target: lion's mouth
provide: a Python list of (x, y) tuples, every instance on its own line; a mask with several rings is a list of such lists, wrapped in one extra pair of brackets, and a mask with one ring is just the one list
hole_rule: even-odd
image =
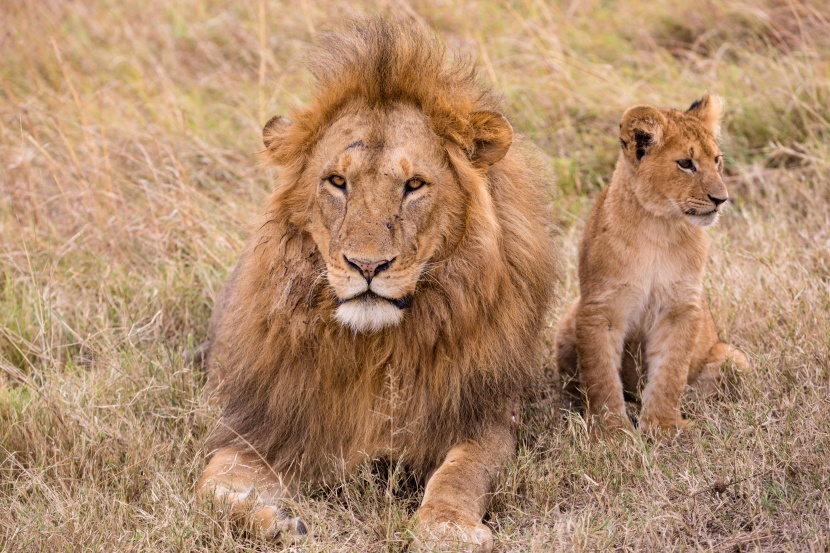
[(689, 216), (696, 216), (705, 217), (711, 215), (712, 215), (718, 212), (718, 211), (717, 207), (707, 212), (701, 213), (700, 213), (695, 210), (685, 210), (684, 213)]
[(346, 299), (338, 299), (338, 305), (342, 305), (348, 302), (354, 301), (367, 302), (381, 300), (387, 302), (401, 310), (409, 307), (411, 302), (411, 296), (406, 296), (399, 298), (389, 298), (378, 294), (370, 290), (364, 292)]

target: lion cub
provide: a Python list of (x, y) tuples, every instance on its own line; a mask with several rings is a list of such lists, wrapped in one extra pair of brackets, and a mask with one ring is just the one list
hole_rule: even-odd
[(587, 399), (586, 414), (593, 431), (598, 421), (606, 428), (634, 429), (626, 414), (624, 393), (634, 394), (645, 379), (639, 425), (643, 429), (679, 429), (687, 424), (679, 412), (680, 395), (686, 384), (696, 384), (708, 392), (715, 391), (722, 363), (729, 358), (742, 370), (749, 366), (744, 353), (719, 340), (702, 284), (709, 243), (704, 227), (716, 222), (729, 197), (722, 179), (723, 157), (717, 143), (722, 105), (720, 98), (708, 93), (685, 112), (638, 105), (624, 112), (620, 129), (621, 150), (610, 186), (601, 192), (587, 222), (580, 249), (579, 272), (581, 295), (559, 323), (556, 345), (557, 365), (569, 381), (567, 388), (573, 394), (580, 383)]

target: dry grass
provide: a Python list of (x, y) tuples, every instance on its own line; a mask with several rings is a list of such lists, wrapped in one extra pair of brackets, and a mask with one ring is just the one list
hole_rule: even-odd
[[(748, 350), (756, 370), (713, 402), (689, 396), (683, 406), (699, 425), (670, 443), (588, 443), (581, 418), (561, 410), (553, 374), (539, 401), (526, 410), (517, 462), (503, 475), (489, 520), (503, 551), (600, 550), (829, 551), (830, 545), (830, 192), (830, 23), (825, 3), (788, 0), (616, 3), (592, 0), (559, 3), (378, 0), (357, 10), (336, 2), (115, 1), (5, 0), (0, 7), (0, 373), (0, 551), (264, 551), (269, 545), (235, 536), (191, 502), (194, 482), (203, 465), (202, 443), (218, 413), (199, 402), (202, 379), (181, 358), (204, 336), (210, 306), (242, 243), (247, 223), (261, 206), (272, 176), (255, 166), (261, 123), (305, 100), (309, 77), (302, 67), (303, 48), (326, 26), (359, 11), (406, 13), (436, 27), (453, 47), (480, 60), (483, 77), (504, 91), (504, 108), (516, 126), (549, 152), (559, 176), (567, 271), (553, 322), (576, 293), (575, 252), (589, 203), (609, 177), (616, 154), (616, 128), (623, 109), (637, 101), (684, 107), (709, 87), (728, 98), (726, 153), (735, 208), (712, 233), (714, 246), (706, 285), (724, 337)], [(334, 489), (314, 492), (296, 506), (313, 528), (306, 551), (395, 551), (404, 549), (409, 515), (418, 503), (400, 471), (369, 470)]]

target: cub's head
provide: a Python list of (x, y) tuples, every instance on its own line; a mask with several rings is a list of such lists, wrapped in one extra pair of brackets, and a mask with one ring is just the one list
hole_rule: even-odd
[(693, 103), (686, 112), (643, 105), (631, 107), (624, 113), (620, 128), (620, 141), (624, 160), (633, 175), (633, 192), (642, 206), (656, 216), (682, 218), (696, 225), (707, 226), (716, 222), (728, 199), (728, 193), (722, 179), (723, 167), (723, 156), (717, 142), (723, 103), (720, 97), (707, 93), (701, 99)]
[[(472, 197), (485, 192), (459, 175), (464, 173), (481, 174), (507, 153), (513, 138), (512, 128), (504, 116), (492, 111), (472, 112), (469, 123), (474, 136), (472, 149), (465, 152), (456, 145), (449, 144), (435, 133), (429, 119), (417, 106), (404, 102), (376, 107), (356, 102), (342, 108), (334, 119), (322, 130), (308, 153), (291, 197), (298, 201), (294, 215), (298, 225), (311, 235), (326, 265), (325, 277), (337, 299), (336, 320), (358, 332), (373, 332), (399, 323), (413, 298), (418, 283), (431, 264), (442, 260), (454, 250), (464, 233)], [(264, 130), (265, 147), (272, 148), (278, 140), (289, 140), (292, 124), (280, 117), (270, 119)]]

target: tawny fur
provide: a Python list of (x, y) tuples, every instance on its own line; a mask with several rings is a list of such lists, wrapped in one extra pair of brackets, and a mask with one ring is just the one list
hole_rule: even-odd
[(716, 388), (723, 362), (730, 358), (742, 369), (748, 368), (744, 353), (720, 341), (703, 289), (704, 270), (710, 241), (703, 227), (715, 222), (728, 196), (722, 177), (723, 160), (717, 141), (721, 111), (721, 99), (707, 94), (686, 112), (643, 106), (631, 107), (622, 117), (620, 141), (622, 148), (610, 186), (602, 191), (590, 214), (581, 244), (579, 260), (580, 295), (559, 323), (556, 344), (557, 365), (572, 396), (582, 391), (587, 402), (586, 415), (593, 428), (633, 428), (626, 414), (624, 393), (636, 395), (643, 389), (639, 426), (644, 429), (676, 429), (688, 423), (680, 416), (680, 396), (686, 384), (698, 384), (709, 392)]
[[(481, 524), (493, 475), (513, 451), (513, 417), (517, 402), (532, 390), (540, 367), (540, 330), (552, 299), (557, 267), (550, 227), (548, 176), (531, 148), (516, 146), (510, 124), (497, 112), (492, 94), (478, 85), (472, 68), (464, 63), (447, 64), (441, 43), (413, 24), (364, 21), (329, 39), (310, 61), (319, 87), (308, 107), (293, 114), (293, 122), (274, 117), (264, 129), (265, 161), (283, 167), (264, 222), (252, 233), (232, 275), (217, 300), (204, 349), (210, 387), (216, 389), (225, 411), (207, 446), (214, 454), (196, 490), (199, 495), (274, 505), (300, 482), (325, 482), (339, 468), (349, 472), (366, 459), (383, 457), (398, 461), (428, 481), (417, 527), (422, 540), (459, 537), (484, 551), (493, 546), (489, 530)], [(379, 312), (345, 300), (368, 288), (385, 298), (409, 300), (400, 317), (389, 317), (389, 303)], [(369, 284), (347, 259), (392, 260)], [(252, 524), (267, 533), (285, 529), (276, 509), (267, 523), (260, 507)], [(378, 312), (377, 325), (365, 322)]]

